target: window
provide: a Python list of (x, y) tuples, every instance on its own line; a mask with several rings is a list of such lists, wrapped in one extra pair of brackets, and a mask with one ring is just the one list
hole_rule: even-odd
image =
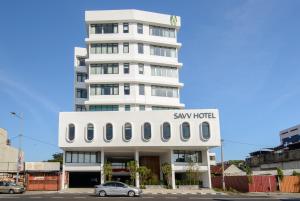
[(89, 108), (90, 111), (117, 111), (119, 110), (119, 106), (117, 105), (90, 105)]
[(139, 84), (139, 95), (145, 95), (145, 85), (143, 84)]
[(101, 163), (101, 152), (73, 152), (67, 151), (65, 154), (65, 162), (68, 163)]
[(201, 131), (201, 135), (203, 140), (205, 141), (209, 140), (211, 136), (210, 131), (210, 126), (208, 122), (203, 122), (201, 127), (201, 124), (200, 127), (202, 128)]
[(144, 74), (144, 64), (139, 63), (138, 66), (139, 70), (139, 74)]
[(75, 125), (73, 124), (69, 124), (68, 129), (68, 139), (69, 141), (73, 141), (75, 138)]
[(117, 188), (124, 188), (126, 186), (124, 184), (116, 182), (115, 184)]
[(129, 67), (129, 63), (124, 63), (123, 66), (123, 70), (124, 74), (129, 74), (130, 70)]
[(185, 123), (182, 123), (181, 127), (181, 131), (182, 139), (184, 140), (188, 140), (190, 137), (190, 126), (188, 122), (183, 122)]
[(129, 24), (127, 23), (123, 23), (123, 33), (129, 33)]
[(85, 59), (83, 58), (78, 58), (78, 62), (79, 66), (85, 66), (86, 64), (85, 63)]
[(111, 123), (107, 123), (106, 126), (106, 130), (105, 134), (106, 132), (105, 139), (108, 141), (112, 140), (113, 136), (113, 127)]
[(96, 44), (91, 44), (91, 46), (90, 53), (93, 54), (117, 54), (118, 52), (118, 43), (94, 43)]
[(168, 57), (172, 57), (176, 58), (177, 57), (176, 52), (176, 48), (163, 47), (151, 45), (150, 48), (150, 55), (161, 56)]
[(144, 52), (144, 47), (142, 43), (138, 43), (138, 52), (139, 54), (143, 54)]
[(117, 63), (106, 63), (104, 64), (91, 64), (90, 67), (90, 74), (119, 74), (119, 64)]
[(103, 34), (118, 33), (118, 24), (116, 23), (111, 24), (111, 23), (109, 24), (91, 24), (90, 29), (90, 34)]
[(172, 158), (174, 162), (185, 163), (191, 162), (198, 163), (202, 163), (202, 152), (200, 151), (194, 151), (178, 150), (174, 150)]
[(164, 122), (162, 128), (162, 136), (164, 140), (169, 140), (171, 136), (171, 130), (170, 123), (166, 122)]
[(156, 86), (151, 86), (151, 94), (152, 96), (169, 97), (178, 97), (178, 88), (172, 87)]
[(129, 43), (123, 43), (123, 53), (129, 53)]
[(141, 111), (145, 111), (145, 105), (139, 105), (139, 110)]
[(88, 141), (92, 141), (94, 137), (94, 128), (93, 124), (88, 124), (87, 129), (87, 139)]
[(178, 72), (177, 68), (172, 67), (168, 67), (153, 65), (151, 65), (151, 75), (153, 76), (170, 77), (178, 77)]
[(139, 23), (137, 25), (137, 33), (142, 34), (143, 34), (143, 24)]
[(148, 123), (144, 123), (143, 130), (143, 139), (148, 141), (149, 140), (151, 139), (151, 124), (147, 122)]
[(175, 38), (175, 29), (173, 28), (168, 28), (156, 26), (149, 26), (149, 34), (151, 35), (165, 37)]
[(76, 77), (77, 82), (84, 82), (87, 78), (87, 74), (85, 73), (81, 73), (77, 72), (77, 79)]
[(87, 90), (86, 89), (82, 89), (78, 88), (77, 90), (76, 88), (76, 98), (87, 98)]
[(124, 95), (130, 95), (130, 84), (124, 84)]
[(79, 111), (86, 111), (85, 105), (76, 105), (76, 109), (74, 110)]
[(127, 141), (131, 140), (132, 136), (132, 127), (130, 123), (125, 123), (124, 128), (124, 139)]
[(117, 84), (91, 84), (90, 87), (90, 95), (119, 95), (119, 85)]
[(130, 111), (131, 107), (130, 105), (125, 105), (125, 111)]

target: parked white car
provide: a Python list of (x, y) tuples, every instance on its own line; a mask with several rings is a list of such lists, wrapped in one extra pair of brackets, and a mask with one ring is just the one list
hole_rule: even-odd
[(120, 182), (115, 182), (111, 181), (113, 182), (107, 182), (103, 184), (95, 186), (95, 193), (96, 195), (101, 197), (110, 196), (116, 196), (114, 195), (122, 196), (120, 195), (132, 197), (136, 196), (140, 196), (142, 194), (142, 190), (136, 187), (128, 186), (127, 184)]

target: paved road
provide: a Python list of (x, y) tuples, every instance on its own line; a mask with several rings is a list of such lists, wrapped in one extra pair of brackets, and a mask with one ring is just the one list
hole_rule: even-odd
[(214, 195), (144, 195), (140, 197), (133, 198), (125, 197), (110, 197), (100, 198), (92, 195), (82, 194), (60, 194), (39, 194), (31, 195), (27, 194), (19, 195), (14, 195), (0, 194), (0, 201), (14, 200), (19, 201), (35, 201), (39, 200), (46, 201), (52, 201), (59, 200), (70, 201), (83, 200), (87, 201), (91, 200), (91, 201), (95, 200), (116, 201), (124, 200), (125, 201), (130, 200), (139, 201), (143, 200), (143, 201), (147, 200), (168, 201), (176, 200), (185, 201), (207, 200), (214, 201), (228, 201), (233, 200), (254, 201), (268, 200), (272, 201), (285, 200), (300, 200), (300, 198), (285, 198), (281, 197), (275, 198), (277, 197), (257, 196), (236, 196)]

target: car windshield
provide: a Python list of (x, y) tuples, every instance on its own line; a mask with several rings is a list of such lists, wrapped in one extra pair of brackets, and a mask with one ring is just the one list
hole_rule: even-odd
[(17, 186), (17, 184), (12, 182), (8, 183), (6, 183), (10, 186)]

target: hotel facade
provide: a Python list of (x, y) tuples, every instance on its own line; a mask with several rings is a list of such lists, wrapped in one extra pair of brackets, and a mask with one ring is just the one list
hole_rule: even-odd
[[(96, 184), (105, 182), (104, 169), (104, 164), (109, 162), (112, 166), (112, 179), (126, 182), (130, 180), (127, 168), (127, 162), (134, 160), (140, 166), (145, 166), (151, 169), (153, 180), (162, 181), (163, 177), (161, 169), (162, 164), (167, 163), (171, 165), (171, 180), (172, 188), (176, 188), (176, 182), (186, 179), (186, 172), (191, 161), (199, 173), (199, 180), (202, 187), (211, 188), (210, 171), (210, 156), (209, 149), (220, 145), (220, 137), (219, 114), (217, 109), (184, 109), (185, 105), (180, 102), (180, 91), (183, 86), (179, 81), (179, 71), (183, 64), (178, 61), (178, 56), (181, 43), (177, 42), (177, 36), (181, 23), (180, 17), (176, 16), (136, 10), (107, 10), (103, 11), (85, 11), (85, 18), (87, 34), (86, 43), (86, 48), (75, 48), (74, 65), (74, 112), (60, 112), (59, 117), (59, 146), (63, 151), (64, 155), (62, 188), (83, 187), (92, 187)], [(139, 186), (139, 174), (134, 183)]]

